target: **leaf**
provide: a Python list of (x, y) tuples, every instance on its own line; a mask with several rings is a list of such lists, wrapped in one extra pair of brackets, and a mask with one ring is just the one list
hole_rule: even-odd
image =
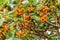
[(60, 0), (58, 0), (58, 4), (60, 4)]
[(34, 5), (36, 5), (38, 1), (39, 0), (34, 0)]
[(20, 40), (20, 39), (12, 37), (9, 38), (5, 40)]
[(14, 22), (13, 21), (12, 23), (8, 25), (11, 27), (14, 25)]
[(0, 0), (0, 6), (3, 6), (7, 1), (8, 0)]
[(28, 4), (29, 3), (28, 0), (25, 0), (21, 3), (24, 4)]
[(0, 18), (0, 27), (4, 21), (3, 17), (1, 20)]
[(12, 39), (15, 40), (19, 40), (21, 39), (15, 38)]
[(10, 30), (7, 31), (8, 37), (12, 37), (12, 34)]
[(58, 38), (58, 36), (54, 36), (56, 37), (52, 37), (52, 40), (57, 40)]
[(2, 2), (8, 1), (6, 0), (0, 0), (0, 4)]
[(5, 40), (13, 40), (12, 36), (11, 38)]
[(33, 3), (33, 0), (27, 0), (31, 3)]

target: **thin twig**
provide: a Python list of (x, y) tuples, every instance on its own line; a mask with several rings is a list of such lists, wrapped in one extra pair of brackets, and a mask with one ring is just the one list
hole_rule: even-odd
[(60, 28), (60, 26), (58, 26), (48, 21), (46, 22), (53, 26)]

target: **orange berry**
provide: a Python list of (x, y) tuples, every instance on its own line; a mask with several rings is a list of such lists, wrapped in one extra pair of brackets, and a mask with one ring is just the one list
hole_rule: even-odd
[(46, 22), (48, 19), (47, 15), (44, 15), (44, 16), (40, 18), (41, 23), (42, 22)]
[(29, 25), (31, 28), (32, 24), (32, 23), (30, 23)]
[(42, 16), (45, 14), (43, 13), (38, 14), (41, 16)]
[(2, 34), (0, 34), (0, 40), (2, 38)]
[(26, 29), (29, 30), (30, 30), (30, 28), (27, 24)]
[(26, 16), (24, 19), (24, 20), (28, 21), (32, 18), (30, 16)]
[(47, 10), (45, 9), (43, 9), (43, 13), (46, 14), (47, 14)]
[(23, 28), (21, 24), (18, 28), (21, 29)]
[(3, 28), (5, 32), (6, 31), (9, 29), (8, 26), (6, 26)]
[(23, 14), (24, 13), (24, 9), (22, 5), (19, 5), (21, 6), (14, 8), (16, 9), (15, 16), (18, 16)]
[(28, 7), (27, 11), (28, 9), (28, 12), (32, 12), (34, 9), (35, 8)]
[(3, 30), (6, 31), (9, 29), (6, 23), (3, 23), (2, 26)]
[(16, 37), (20, 37), (20, 32), (17, 32), (16, 35)]
[(21, 32), (17, 32), (16, 35), (16, 37), (21, 37), (25, 34), (25, 30), (21, 30)]
[(43, 5), (42, 4), (42, 8), (45, 8), (47, 6)]

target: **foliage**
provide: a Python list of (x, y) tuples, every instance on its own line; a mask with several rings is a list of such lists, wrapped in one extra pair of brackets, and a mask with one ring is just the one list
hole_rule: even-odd
[(60, 0), (0, 0), (0, 40), (42, 40), (44, 39), (47, 40), (45, 39), (50, 40), (58, 40), (60, 36)]

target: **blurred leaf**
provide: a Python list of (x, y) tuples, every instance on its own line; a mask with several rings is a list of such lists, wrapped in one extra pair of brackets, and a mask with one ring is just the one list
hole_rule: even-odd
[(21, 39), (15, 38), (12, 39), (15, 40), (19, 40)]
[(58, 0), (58, 4), (60, 4), (60, 0)]
[(8, 0), (0, 0), (0, 6), (3, 6), (7, 1)]
[(8, 25), (11, 27), (14, 25), (14, 22), (13, 22)]
[(12, 34), (10, 30), (7, 31), (8, 37), (12, 37)]
[(12, 36), (11, 38), (5, 40), (13, 40)]
[(4, 19), (0, 19), (0, 27), (4, 21)]

